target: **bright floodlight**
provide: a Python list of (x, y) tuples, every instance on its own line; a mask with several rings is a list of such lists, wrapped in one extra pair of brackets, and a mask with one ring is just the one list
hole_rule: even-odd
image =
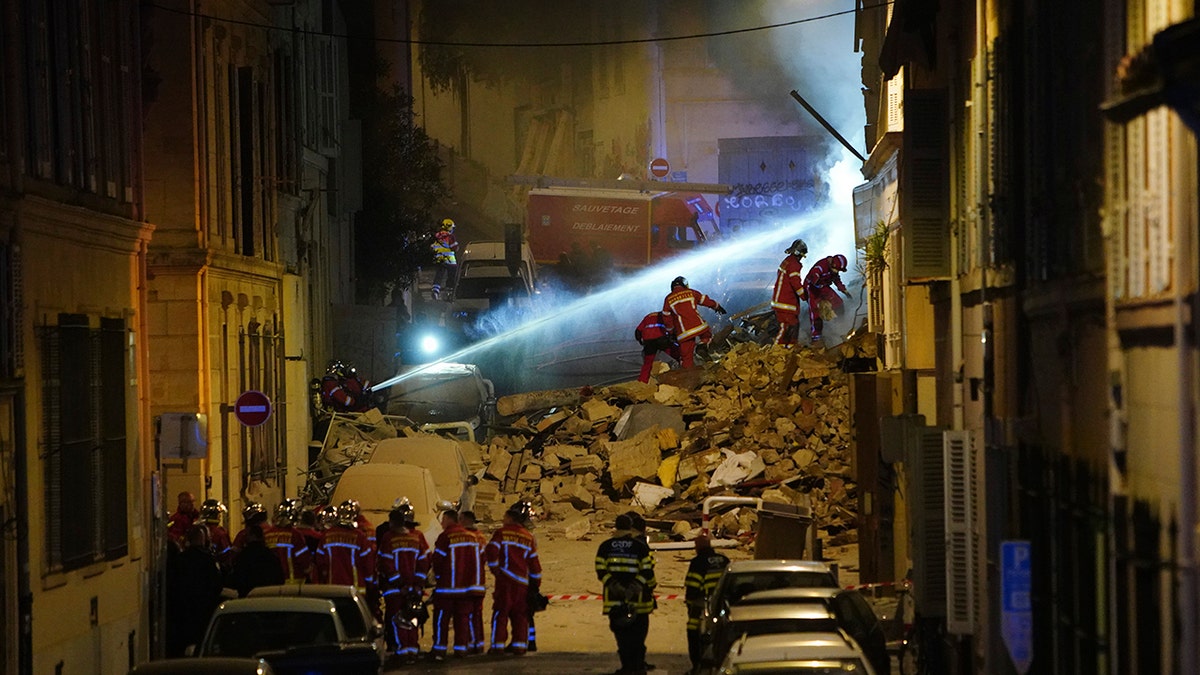
[(421, 349), (426, 354), (432, 354), (437, 352), (440, 346), (437, 338), (431, 335), (425, 335), (421, 341)]

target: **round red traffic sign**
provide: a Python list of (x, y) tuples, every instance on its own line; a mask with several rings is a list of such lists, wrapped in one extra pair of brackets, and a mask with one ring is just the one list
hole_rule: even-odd
[(247, 390), (239, 396), (234, 406), (234, 414), (242, 424), (252, 427), (265, 423), (272, 413), (272, 407), (269, 397), (260, 391), (254, 390)]
[(649, 168), (652, 175), (657, 178), (664, 178), (669, 174), (670, 166), (666, 158), (655, 158), (650, 164)]

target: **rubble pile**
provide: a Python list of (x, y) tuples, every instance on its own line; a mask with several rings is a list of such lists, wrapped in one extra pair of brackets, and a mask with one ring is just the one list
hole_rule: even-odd
[[(516, 422), (492, 435), (479, 452), (484, 466), (475, 507), (481, 518), (497, 518), (516, 498), (532, 499), (544, 516), (561, 525), (568, 537), (579, 538), (595, 528), (607, 528), (616, 514), (636, 508), (654, 525), (686, 538), (696, 535), (701, 519), (701, 502), (710, 495), (760, 496), (767, 500), (809, 506), (817, 532), (832, 544), (852, 543), (855, 535), (856, 489), (852, 476), (848, 377), (841, 366), (850, 360), (876, 358), (873, 339), (861, 339), (826, 350), (739, 344), (704, 369), (659, 371), (656, 383), (629, 382), (594, 389), (535, 392), (504, 397), (498, 402), (499, 413)], [(757, 511), (743, 507), (716, 515), (709, 524), (719, 537), (754, 532)]]

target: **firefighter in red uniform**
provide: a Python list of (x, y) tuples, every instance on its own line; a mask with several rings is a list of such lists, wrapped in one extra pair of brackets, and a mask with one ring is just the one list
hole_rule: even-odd
[(228, 530), (220, 524), (223, 516), (227, 511), (225, 505), (217, 499), (206, 499), (201, 506), (199, 512), (199, 519), (209, 530), (210, 547), (218, 560), (231, 560), (232, 545)]
[(310, 577), (311, 556), (304, 534), (297, 528), (303, 509), (302, 503), (297, 499), (285, 499), (276, 508), (273, 519), (273, 527), (264, 533), (264, 542), (267, 548), (273, 552), (279, 561), (286, 583), (302, 583)]
[(450, 627), (453, 622), (455, 654), (466, 655), (469, 646), (471, 603), (469, 592), (483, 587), (483, 564), (477, 538), (459, 524), (457, 511), (449, 510), (442, 514), (443, 531), (435, 542), (431, 565), (435, 580), (433, 599), (435, 630), (431, 656), (436, 660), (444, 659), (448, 650)]
[(677, 361), (681, 360), (680, 348), (674, 337), (673, 328), (673, 321), (661, 311), (648, 314), (644, 317), (635, 330), (635, 339), (642, 345), (643, 361), (638, 380), (642, 382), (648, 382), (650, 377), (654, 362), (659, 351), (666, 352), (669, 356)]
[(344, 370), (344, 377), (341, 382), (341, 387), (348, 397), (347, 410), (351, 412), (364, 412), (372, 408), (372, 394), (369, 380), (363, 380), (359, 375), (355, 365), (347, 364)]
[(265, 533), (269, 527), (266, 523), (267, 519), (267, 510), (261, 503), (252, 502), (243, 509), (243, 516), (244, 526), (234, 538), (228, 554), (221, 562), (225, 569), (231, 568), (242, 548), (244, 548), (249, 528), (256, 525), (262, 527)]
[(191, 492), (185, 491), (177, 494), (177, 509), (168, 519), (167, 527), (170, 540), (181, 550), (185, 547), (187, 534), (191, 527), (197, 520), (199, 513), (194, 504), (195, 498)]
[[(518, 502), (504, 514), (502, 527), (494, 533), (487, 547), (487, 564), (495, 579), (492, 620), (490, 655), (506, 652), (523, 656), (527, 650), (527, 639), (529, 635), (529, 620), (528, 597), (531, 588), (538, 589), (541, 579), (541, 567), (534, 536), (522, 525), (528, 518), (528, 503)], [(510, 621), (512, 628), (511, 642), (506, 646)]]
[(380, 580), (385, 606), (385, 628), (389, 649), (408, 663), (415, 661), (419, 648), (419, 622), (403, 613), (404, 608), (422, 600), (430, 563), (428, 544), (415, 519), (415, 512), (406, 497), (397, 502), (389, 514), (389, 526), (379, 535), (378, 548)]
[(816, 343), (822, 339), (823, 322), (833, 317), (842, 306), (842, 300), (831, 287), (835, 287), (848, 298), (851, 297), (840, 277), (840, 273), (847, 270), (847, 259), (844, 255), (836, 254), (817, 261), (805, 277), (804, 290), (808, 300), (812, 342)]
[(694, 354), (699, 343), (702, 357), (707, 351), (707, 345), (711, 338), (711, 329), (698, 313), (698, 306), (710, 307), (719, 314), (726, 314), (726, 310), (717, 302), (704, 294), (689, 288), (687, 280), (681, 276), (672, 281), (670, 294), (665, 297), (662, 313), (673, 318), (676, 339), (679, 345), (681, 366), (686, 369), (694, 367)]
[(318, 570), (317, 578), (320, 583), (355, 586), (364, 597), (368, 597), (368, 590), (374, 585), (375, 553), (365, 533), (356, 527), (360, 509), (357, 501), (350, 499), (339, 504), (335, 510), (335, 524), (326, 530), (317, 551), (315, 562)]
[[(483, 654), (485, 650), (483, 611), (486, 594), (486, 590), (483, 583), (485, 576), (481, 570), (481, 582), (477, 588), (468, 592), (471, 602), (471, 639), (468, 654), (472, 655)], [(481, 553), (481, 561), (486, 562), (486, 548), (489, 541), (488, 537), (477, 528), (475, 512), (467, 510), (460, 513), (460, 523), (463, 528), (475, 536)]]
[(802, 272), (803, 266), (802, 258), (809, 252), (806, 244), (802, 239), (797, 239), (784, 251), (787, 255), (779, 265), (773, 292), (771, 306), (780, 326), (779, 331), (775, 339), (775, 345), (793, 345), (797, 342), (799, 323), (799, 304), (805, 297)]

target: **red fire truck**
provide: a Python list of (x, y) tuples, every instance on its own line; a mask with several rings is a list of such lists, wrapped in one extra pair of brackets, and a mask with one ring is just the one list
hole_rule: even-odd
[(638, 269), (699, 246), (720, 233), (716, 217), (707, 199), (702, 193), (662, 189), (673, 185), (669, 183), (647, 183), (657, 189), (561, 186), (535, 187), (528, 194), (526, 223), (529, 242), (537, 263), (547, 265), (558, 265), (580, 257), (605, 258), (616, 269)]

